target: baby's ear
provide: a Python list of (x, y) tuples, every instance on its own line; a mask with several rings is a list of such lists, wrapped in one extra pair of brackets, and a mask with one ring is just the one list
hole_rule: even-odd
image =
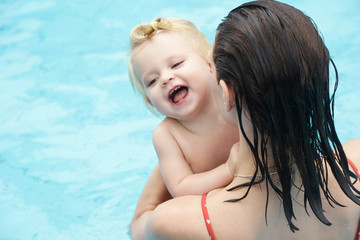
[(209, 68), (211, 73), (214, 73), (215, 72), (215, 68), (213, 62), (208, 60), (207, 59), (207, 64)]
[(152, 106), (152, 104), (151, 100), (147, 97), (146, 97), (145, 101)]
[(232, 88), (231, 84), (226, 83), (225, 81), (221, 79), (219, 82), (220, 86), (222, 90), (223, 100), (225, 105), (225, 109), (228, 111), (232, 111), (231, 110), (235, 104), (235, 95)]

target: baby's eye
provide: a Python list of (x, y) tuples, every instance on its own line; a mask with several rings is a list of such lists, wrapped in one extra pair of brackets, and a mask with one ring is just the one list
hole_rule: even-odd
[(158, 78), (155, 78), (150, 81), (149, 82), (147, 86), (149, 87), (155, 83), (157, 79)]
[(181, 61), (177, 62), (173, 65), (172, 66), (171, 68), (175, 68), (182, 64), (184, 61)]

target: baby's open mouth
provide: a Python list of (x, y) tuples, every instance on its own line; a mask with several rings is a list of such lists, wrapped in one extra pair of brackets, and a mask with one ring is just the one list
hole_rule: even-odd
[(178, 103), (186, 97), (188, 92), (188, 88), (184, 86), (178, 86), (176, 87), (170, 91), (169, 96), (169, 98), (171, 102), (176, 104)]

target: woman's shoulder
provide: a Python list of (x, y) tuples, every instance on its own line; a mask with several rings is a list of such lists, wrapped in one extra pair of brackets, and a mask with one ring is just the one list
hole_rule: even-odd
[[(345, 153), (348, 160), (349, 166), (349, 170), (355, 173), (355, 171), (359, 171), (360, 169), (360, 139), (353, 139), (346, 142), (342, 145)], [(329, 187), (334, 195), (335, 199), (345, 206), (349, 206), (349, 208), (343, 208), (351, 211), (347, 214), (350, 215), (356, 211), (357, 214), (358, 214), (360, 210), (359, 206), (352, 201), (350, 199), (347, 195), (345, 195), (343, 191), (340, 187), (338, 181), (334, 178), (330, 178), (333, 180), (330, 183)], [(360, 189), (360, 181), (356, 181), (354, 184), (354, 188)], [(356, 221), (353, 222), (357, 222), (358, 217), (359, 215), (356, 215)], [(360, 173), (358, 172), (355, 174), (359, 175)], [(343, 210), (344, 213), (347, 210)]]
[(360, 168), (360, 139), (353, 139), (348, 141), (343, 144), (343, 148), (348, 159), (350, 159), (355, 165), (359, 170)]
[(146, 235), (151, 238), (158, 239), (186, 239), (190, 238), (197, 239), (208, 239), (208, 237), (205, 224), (203, 219), (201, 207), (201, 198), (200, 194), (195, 196), (184, 196), (175, 198), (161, 204), (154, 210), (148, 220), (146, 230)]

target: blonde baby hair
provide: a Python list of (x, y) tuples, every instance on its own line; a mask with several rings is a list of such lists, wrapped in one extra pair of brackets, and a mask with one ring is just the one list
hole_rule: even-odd
[(128, 73), (133, 88), (136, 92), (140, 93), (144, 101), (146, 106), (153, 114), (158, 116), (161, 115), (152, 105), (147, 96), (146, 91), (143, 85), (142, 81), (136, 74), (133, 67), (132, 60), (133, 57), (143, 44), (156, 35), (165, 32), (175, 32), (187, 35), (189, 44), (203, 59), (209, 62), (211, 58), (210, 56), (212, 47), (206, 36), (191, 22), (187, 20), (178, 18), (159, 18), (152, 22), (140, 24), (136, 26), (131, 30), (130, 35), (130, 43), (131, 49), (129, 53)]

